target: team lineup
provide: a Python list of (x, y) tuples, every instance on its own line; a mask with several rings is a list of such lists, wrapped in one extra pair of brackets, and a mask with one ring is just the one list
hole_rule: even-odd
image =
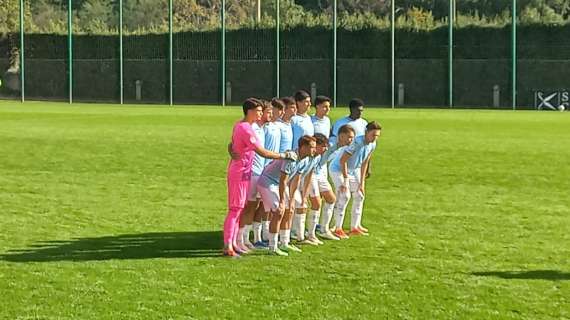
[[(317, 96), (314, 101), (315, 115), (309, 115), (312, 103), (310, 95), (301, 89), (292, 96), (268, 101), (249, 97), (243, 104), (244, 118), (234, 125), (228, 151), (231, 157), (227, 173), (228, 199), (228, 212), (223, 226), (224, 256), (239, 257), (255, 249), (267, 250), (272, 255), (287, 256), (292, 252), (303, 252), (297, 245), (319, 246), (325, 243), (318, 238), (329, 240), (347, 239), (351, 236), (368, 236), (368, 230), (361, 225), (365, 195), (365, 181), (370, 171), (370, 160), (382, 128), (378, 122), (363, 120), (364, 102), (358, 98), (349, 102), (349, 115), (338, 120), (332, 126), (329, 117), (331, 99), (324, 96)], [(345, 212), (352, 197), (350, 232), (345, 232), (343, 228)], [(253, 242), (249, 239), (253, 231)]]

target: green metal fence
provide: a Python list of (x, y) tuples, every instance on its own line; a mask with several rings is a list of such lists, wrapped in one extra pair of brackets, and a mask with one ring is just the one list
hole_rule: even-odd
[[(452, 107), (470, 106), (511, 108), (516, 110), (518, 104), (517, 83), (521, 81), (517, 72), (519, 61), (517, 57), (517, 1), (513, 0), (510, 7), (510, 25), (495, 30), (497, 37), (505, 41), (504, 31), (510, 29), (510, 56), (492, 59), (474, 54), (468, 58), (457, 57), (471, 51), (473, 44), (462, 42), (462, 38), (466, 33), (455, 28), (455, 14), (462, 3), (454, 0), (434, 0), (434, 4), (444, 2), (448, 6), (447, 27), (433, 31), (429, 43), (421, 43), (422, 32), (405, 34), (399, 33), (397, 1), (390, 1), (390, 27), (383, 33), (362, 31), (358, 33), (348, 31), (339, 24), (339, 17), (344, 15), (336, 0), (332, 4), (332, 12), (325, 16), (327, 27), (304, 32), (301, 38), (292, 30), (285, 31), (281, 26), (289, 17), (280, 12), (280, 0), (274, 0), (274, 12), (264, 12), (274, 18), (276, 26), (272, 29), (233, 30), (227, 28), (226, 19), (232, 19), (225, 0), (219, 0), (219, 30), (201, 32), (178, 30), (173, 19), (176, 0), (160, 0), (158, 5), (163, 6), (168, 17), (168, 31), (145, 36), (132, 35), (137, 26), (125, 22), (126, 17), (142, 13), (135, 8), (124, 8), (123, 0), (118, 0), (117, 34), (98, 37), (81, 35), (74, 33), (74, 14), (73, 2), (68, 0), (67, 13), (67, 50), (64, 58), (61, 54), (62, 39), (54, 37), (42, 40), (42, 36), (27, 32), (24, 10), (25, 0), (19, 0), (20, 94), (21, 101), (51, 96), (35, 86), (45, 84), (45, 76), (38, 76), (37, 72), (50, 73), (53, 98), (62, 99), (62, 83), (65, 69), (66, 97), (69, 103), (80, 100), (131, 102), (157, 102), (170, 104), (203, 103), (238, 104), (245, 96), (258, 95), (266, 97), (286, 95), (299, 88), (332, 96), (334, 105), (346, 103), (351, 96), (360, 96), (370, 103), (394, 108), (413, 105)], [(488, 83), (479, 75), (487, 91), (479, 97), (468, 98), (469, 86), (473, 86), (473, 70), (494, 75)], [(312, 38), (320, 44), (306, 56), (291, 54), (289, 48), (309, 44)], [(43, 41), (58, 48), (54, 53), (42, 58), (36, 47)], [(363, 54), (357, 59), (350, 51), (357, 43), (363, 51), (379, 48), (381, 52)], [(495, 102), (491, 86), (500, 87), (500, 102)], [(535, 89), (525, 85), (525, 106), (531, 107), (528, 91)], [(208, 49), (205, 59), (195, 58)], [(201, 48), (193, 48), (194, 41), (199, 41)], [(143, 86), (146, 97), (139, 96)], [(96, 56), (93, 47), (100, 51)], [(242, 53), (253, 49), (254, 53)], [(507, 72), (510, 79), (503, 78)]]

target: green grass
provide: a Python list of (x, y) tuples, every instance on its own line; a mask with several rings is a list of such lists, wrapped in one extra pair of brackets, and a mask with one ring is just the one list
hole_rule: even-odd
[[(371, 319), (553, 319), (570, 318), (570, 195), (570, 114), (539, 112), (366, 109), (365, 117), (381, 121), (385, 129), (373, 160), (373, 175), (368, 181), (363, 223), (371, 229), (371, 237), (331, 243), (283, 259), (259, 254), (238, 260), (220, 258), (221, 228), (226, 208), (225, 172), (228, 157), (225, 151), (233, 122), (241, 116), (239, 108), (113, 106), (2, 102), (0, 109), (0, 319), (216, 319), (224, 318)], [(333, 120), (344, 114), (344, 109), (333, 112)]]

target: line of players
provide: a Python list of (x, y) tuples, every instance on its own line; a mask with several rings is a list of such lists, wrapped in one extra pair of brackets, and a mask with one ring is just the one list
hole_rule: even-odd
[[(314, 103), (317, 111), (310, 117), (311, 99), (306, 91), (300, 90), (294, 96), (266, 101), (251, 98), (246, 100), (243, 105), (244, 119), (234, 126), (232, 141), (228, 147), (232, 158), (228, 168), (228, 215), (224, 224), (224, 255), (237, 257), (254, 249), (268, 249), (272, 255), (286, 256), (291, 252), (303, 251), (290, 241), (292, 236), (297, 240), (296, 244), (319, 246), (324, 244), (317, 236), (330, 240), (346, 239), (351, 235), (368, 235), (368, 230), (361, 225), (365, 188), (365, 178), (368, 173), (370, 160), (382, 127), (374, 121), (368, 123), (362, 117), (364, 103), (359, 98), (349, 102), (350, 115), (336, 121), (332, 129), (329, 116), (331, 100), (327, 97), (317, 96)], [(353, 200), (351, 215), (351, 226), (349, 235), (343, 229), (344, 214), (351, 196)], [(328, 179), (329, 174), (335, 187), (334, 193)], [(333, 230), (329, 228), (333, 215), (335, 219)], [(253, 244), (249, 239), (253, 231)]]

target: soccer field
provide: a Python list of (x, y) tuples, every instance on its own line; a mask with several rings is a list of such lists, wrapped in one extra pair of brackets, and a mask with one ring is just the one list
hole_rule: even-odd
[[(365, 109), (364, 118), (378, 121), (385, 127), (372, 161), (372, 176), (368, 180), (363, 222), (372, 235), (307, 248), (300, 254), (277, 258), (260, 252), (237, 260), (221, 257), (221, 228), (226, 212), (226, 185), (227, 147), (233, 123), (241, 116), (241, 108), (136, 106), (0, 102), (0, 319), (324, 319), (570, 319), (570, 114), (557, 112), (446, 110), (411, 110)], [(344, 107), (332, 112), (333, 121), (348, 112)]]

